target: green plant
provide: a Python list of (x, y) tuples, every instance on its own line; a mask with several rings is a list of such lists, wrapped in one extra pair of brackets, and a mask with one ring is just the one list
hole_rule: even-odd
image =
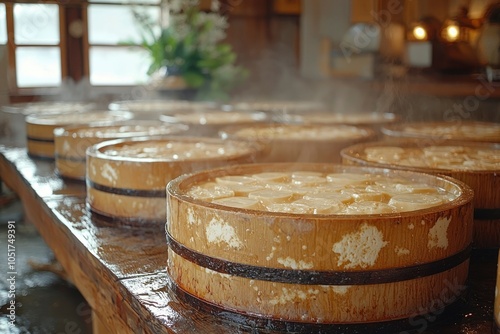
[(141, 29), (142, 42), (139, 44), (149, 52), (152, 61), (147, 73), (151, 75), (164, 66), (170, 67), (182, 76), (188, 86), (199, 90), (198, 99), (226, 99), (231, 90), (246, 77), (247, 73), (245, 69), (236, 65), (236, 55), (229, 44), (223, 42), (228, 24), (225, 17), (214, 11), (204, 12), (199, 9), (198, 0), (163, 0), (162, 5), (162, 24), (135, 10), (134, 15)]

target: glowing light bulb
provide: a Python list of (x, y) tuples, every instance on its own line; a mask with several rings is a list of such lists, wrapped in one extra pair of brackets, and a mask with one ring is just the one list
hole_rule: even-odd
[(419, 40), (425, 40), (427, 37), (427, 33), (425, 29), (421, 26), (415, 26), (413, 30), (413, 34), (416, 39)]
[(459, 27), (456, 25), (453, 24), (446, 27), (446, 39), (451, 42), (458, 40), (459, 34)]

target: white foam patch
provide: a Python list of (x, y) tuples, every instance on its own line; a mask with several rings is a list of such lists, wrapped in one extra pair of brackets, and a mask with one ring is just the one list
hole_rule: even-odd
[(200, 223), (199, 222), (197, 219), (194, 211), (193, 208), (188, 208), (187, 213), (188, 224), (192, 225)]
[(341, 295), (345, 295), (351, 287), (350, 285), (322, 285), (321, 287), (324, 289), (328, 290), (332, 290), (335, 293)]
[(310, 269), (314, 266), (312, 262), (306, 262), (302, 260), (298, 261), (290, 257), (285, 257), (287, 258), (279, 258), (278, 257), (277, 262), (287, 267), (294, 269)]
[(272, 305), (284, 305), (288, 303), (292, 303), (305, 300), (309, 297), (314, 296), (319, 294), (319, 290), (315, 289), (308, 289), (307, 293), (301, 290), (288, 288), (283, 287), (281, 290), (281, 294), (276, 296), (268, 301)]
[(389, 243), (383, 240), (383, 234), (375, 226), (371, 226), (367, 224), (363, 224), (358, 231), (343, 236), (342, 240), (334, 244), (331, 250), (338, 255), (337, 265), (346, 269), (357, 268), (355, 267), (366, 268), (373, 266), (378, 258), (380, 250)]
[(102, 177), (103, 177), (114, 185), (116, 182), (118, 178), (118, 173), (112, 166), (107, 163), (106, 163), (102, 166), (101, 171), (101, 173)]
[(439, 248), (446, 249), (448, 246), (447, 230), (451, 221), (451, 217), (448, 218), (444, 217), (440, 217), (436, 222), (433, 227), (429, 230), (428, 237), (428, 249)]
[(395, 253), (399, 256), (408, 255), (410, 254), (410, 250), (406, 248), (402, 247), (395, 247)]
[(238, 249), (242, 248), (243, 244), (238, 237), (234, 228), (222, 220), (218, 220), (217, 218), (213, 218), (209, 223), (206, 228), (206, 238), (209, 243), (218, 243), (216, 244), (224, 243), (228, 245), (229, 247)]

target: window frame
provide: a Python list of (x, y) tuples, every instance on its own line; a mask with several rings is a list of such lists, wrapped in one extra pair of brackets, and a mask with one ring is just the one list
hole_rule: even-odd
[[(47, 96), (57, 95), (61, 91), (61, 87), (18, 87), (16, 69), (16, 48), (21, 47), (58, 47), (61, 59), (61, 82), (63, 86), (67, 78), (79, 83), (83, 78), (90, 89), (89, 94), (94, 95), (119, 94), (125, 97), (133, 93), (134, 85), (122, 85), (118, 86), (108, 85), (90, 85), (90, 47), (95, 46), (101, 46), (123, 48), (124, 46), (113, 44), (90, 44), (89, 40), (88, 11), (88, 5), (104, 5), (160, 7), (160, 0), (156, 3), (150, 2), (136, 3), (124, 1), (119, 2), (78, 0), (49, 0), (42, 2), (35, 0), (25, 0), (17, 1), (10, 0), (4, 1), (6, 14), (8, 69), (8, 92), (12, 103), (32, 101)], [(16, 44), (14, 37), (14, 4), (57, 4), (59, 9), (59, 32), (60, 36), (58, 44), (45, 45), (31, 44)], [(70, 24), (81, 19), (82, 35), (74, 38), (69, 32)]]
[[(126, 95), (137, 85), (90, 85), (90, 48), (93, 47), (127, 48), (127, 46), (105, 43), (95, 43), (91, 44), (89, 40), (88, 13), (88, 6), (91, 5), (126, 6), (132, 7), (132, 6), (155, 7), (161, 8), (161, 0), (156, 3), (149, 3), (145, 2), (141, 3), (97, 1), (85, 1), (85, 5), (82, 9), (82, 19), (85, 27), (83, 39), (84, 51), (83, 53), (84, 57), (84, 72), (89, 81), (89, 85), (95, 90), (105, 93), (117, 93)], [(141, 47), (138, 43), (137, 47)]]
[(9, 95), (13, 97), (18, 96), (32, 96), (39, 95), (37, 92), (43, 92), (41, 95), (49, 95), (57, 93), (61, 87), (18, 87), (17, 82), (17, 76), (16, 51), (18, 48), (31, 47), (44, 47), (51, 48), (56, 47), (59, 49), (61, 68), (61, 81), (68, 76), (68, 66), (66, 41), (67, 37), (66, 30), (66, 14), (61, 5), (56, 1), (46, 1), (42, 4), (53, 4), (58, 5), (59, 21), (59, 43), (55, 44), (16, 44), (15, 39), (14, 6), (17, 4), (41, 4), (37, 1), (21, 1), (17, 2), (10, 1), (5, 2), (7, 33), (8, 74), (9, 73), (8, 79)]

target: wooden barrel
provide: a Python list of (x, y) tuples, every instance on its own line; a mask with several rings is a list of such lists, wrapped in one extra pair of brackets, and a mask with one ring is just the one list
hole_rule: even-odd
[(144, 121), (136, 120), (132, 122), (125, 122), (106, 126), (102, 125), (91, 125), (69, 126), (62, 128), (58, 128), (54, 130), (55, 142), (55, 163), (57, 171), (62, 177), (79, 180), (84, 180), (86, 173), (86, 152), (87, 148), (103, 141), (115, 139), (152, 136), (163, 136), (183, 133), (188, 130), (187, 126), (178, 124), (174, 125), (165, 124), (158, 121)]
[(108, 124), (121, 121), (129, 120), (134, 116), (129, 112), (89, 111), (89, 112), (66, 114), (44, 115), (30, 115), (26, 117), (26, 124), (27, 146), (28, 153), (31, 157), (54, 160), (55, 156), (54, 131), (57, 128), (75, 124)]
[(44, 115), (70, 113), (83, 112), (96, 109), (97, 105), (93, 103), (77, 102), (32, 102), (28, 103), (17, 103), (9, 105), (1, 106), (0, 109), (4, 114), (7, 121), (6, 137), (4, 143), (10, 145), (24, 147), (26, 146), (26, 130), (25, 117), (29, 115)]
[(341, 153), (344, 164), (401, 169), (434, 174), (440, 174), (450, 176), (467, 184), (474, 190), (474, 246), (480, 248), (500, 248), (500, 146), (493, 144), (454, 141), (422, 140), (391, 140), (360, 144), (344, 149)]
[(459, 121), (455, 122), (421, 122), (398, 124), (393, 124), (384, 126), (381, 131), (388, 138), (406, 139), (443, 140), (455, 140), (479, 142), (483, 142), (500, 143), (500, 124), (496, 123), (471, 121)]
[(266, 122), (270, 120), (267, 114), (261, 111), (241, 110), (214, 108), (206, 108), (202, 109), (178, 109), (165, 112), (160, 118), (161, 121), (172, 124), (186, 124), (190, 128), (189, 133), (194, 136), (219, 137), (219, 131), (225, 127), (232, 125), (240, 125), (240, 126)]
[(376, 136), (373, 130), (367, 128), (344, 125), (269, 124), (253, 124), (255, 125), (227, 127), (220, 131), (222, 138), (232, 138), (258, 141), (266, 144), (269, 148), (267, 155), (263, 158), (265, 162), (319, 162), (336, 163), (341, 161), (340, 155), (340, 151), (344, 148), (353, 144), (373, 140)]
[[(332, 324), (362, 324), (405, 319), (440, 309), (458, 299), (467, 278), (472, 229), (472, 190), (465, 184), (447, 177), (386, 169), (366, 168), (328, 164), (265, 164), (243, 165), (204, 171), (179, 177), (167, 185), (167, 216), (166, 233), (169, 249), (167, 270), (173, 286), (178, 295), (232, 321), (259, 324), (265, 327), (309, 332), (308, 327), (323, 326), (319, 332), (329, 332)], [(388, 186), (395, 183), (413, 185), (417, 199), (425, 186), (438, 189), (443, 202), (426, 207), (416, 205), (414, 211), (385, 210), (391, 205), (369, 197), (359, 201), (355, 194), (363, 194), (363, 188), (376, 184)]]
[(185, 173), (221, 166), (254, 161), (260, 153), (263, 148), (259, 145), (247, 142), (230, 140), (226, 141), (213, 138), (178, 137), (122, 139), (102, 142), (91, 147), (87, 151), (87, 201), (92, 211), (103, 219), (121, 223), (141, 225), (154, 225), (159, 223), (164, 224), (166, 216), (165, 209), (166, 186), (169, 181)]

